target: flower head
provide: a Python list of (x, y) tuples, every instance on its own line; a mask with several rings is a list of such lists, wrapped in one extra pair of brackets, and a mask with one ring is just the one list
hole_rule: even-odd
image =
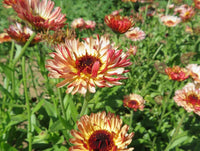
[(195, 6), (195, 8), (200, 9), (200, 0), (194, 0)]
[(143, 31), (138, 27), (134, 28), (132, 28), (128, 31), (125, 33), (125, 36), (133, 41), (140, 41), (144, 39), (145, 39), (146, 34), (145, 33), (144, 31)]
[(0, 36), (0, 43), (9, 42), (10, 42), (12, 38), (6, 33), (1, 33)]
[[(19, 23), (15, 23), (17, 24), (12, 25), (11, 24), (7, 30), (8, 35), (19, 44), (23, 44), (21, 45), (25, 44), (33, 33), (33, 32), (30, 28)], [(41, 35), (38, 33), (34, 38), (31, 43), (31, 45), (35, 45), (33, 44), (37, 43), (41, 41)]]
[(196, 64), (189, 64), (186, 68), (190, 71), (190, 75), (194, 80), (195, 83), (200, 83), (200, 66), (199, 66)]
[(178, 81), (182, 81), (190, 77), (189, 76), (188, 70), (187, 70), (184, 68), (182, 68), (178, 66), (173, 66), (172, 68), (168, 67), (165, 69), (165, 73), (169, 76), (170, 79)]
[(176, 16), (172, 16), (166, 15), (168, 16), (162, 16), (161, 18), (161, 22), (165, 25), (169, 27), (173, 27), (180, 23), (181, 21), (182, 20), (178, 17)]
[(85, 22), (83, 18), (76, 18), (78, 19), (74, 19), (71, 24), (71, 27), (74, 29), (78, 28), (79, 29), (83, 29), (84, 28), (86, 23)]
[(54, 2), (50, 0), (46, 1), (48, 0), (17, 0), (17, 3), (11, 7), (18, 13), (18, 15), (21, 19), (26, 21), (32, 25), (36, 30), (56, 30), (63, 27), (66, 24), (64, 23), (66, 20), (65, 15), (61, 14), (61, 8), (59, 7), (54, 8)]
[(129, 49), (127, 49), (128, 51), (126, 52), (130, 55), (134, 55), (135, 56), (137, 52), (137, 46), (133, 46), (131, 44)]
[(107, 116), (105, 111), (97, 113), (93, 113), (89, 116), (87, 115), (82, 116), (78, 122), (77, 123), (78, 131), (74, 130), (71, 130), (71, 134), (74, 138), (70, 138), (70, 142), (76, 146), (69, 147), (69, 151), (112, 151), (131, 151), (135, 148), (127, 148), (127, 147), (131, 142), (134, 135), (134, 133), (133, 132), (129, 134), (127, 133), (129, 128), (126, 124), (122, 128), (122, 121), (119, 116), (115, 116), (114, 114), (108, 112)]
[(99, 87), (110, 87), (114, 85), (119, 85), (123, 84), (119, 80), (127, 78), (121, 75), (122, 73), (129, 72), (123, 68), (130, 65), (131, 65), (130, 59), (127, 59), (128, 55), (122, 52), (122, 50), (117, 50), (111, 45), (109, 39), (103, 36), (100, 39), (97, 35), (97, 39), (91, 38), (93, 37), (87, 38), (83, 42), (79, 42), (79, 40), (74, 39), (70, 40), (66, 40), (65, 45), (59, 45), (55, 48), (56, 52), (50, 54), (53, 59), (47, 60), (47, 68), (50, 72), (48, 77), (55, 78), (63, 78), (65, 80), (56, 85), (59, 87), (69, 84), (66, 92), (74, 94), (78, 92), (84, 95), (88, 89), (90, 93), (95, 93), (95, 84)]
[(126, 32), (133, 26), (134, 26), (133, 19), (126, 16), (122, 17), (124, 16), (116, 15), (109, 15), (105, 16), (104, 20), (108, 27), (109, 26), (114, 32), (122, 34)]
[(141, 110), (142, 112), (144, 107), (145, 101), (142, 96), (141, 96), (137, 94), (128, 94), (130, 95), (126, 95), (124, 98), (123, 103), (124, 106), (132, 109), (135, 111), (137, 111), (137, 109)]
[(175, 96), (173, 98), (177, 104), (179, 106), (183, 106), (186, 111), (191, 112), (193, 111), (194, 112), (200, 116), (200, 88), (198, 87), (193, 83), (188, 83), (187, 85), (182, 88), (184, 89), (178, 90), (175, 92)]
[(96, 25), (96, 22), (94, 21), (89, 20), (85, 21), (85, 28), (88, 29), (94, 30)]

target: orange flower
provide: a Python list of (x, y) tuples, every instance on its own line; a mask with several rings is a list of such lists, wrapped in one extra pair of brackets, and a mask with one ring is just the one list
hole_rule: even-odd
[(200, 9), (200, 0), (194, 0), (195, 6), (197, 9)]
[(13, 4), (13, 9), (17, 12), (19, 17), (24, 20), (31, 24), (36, 30), (56, 30), (63, 27), (66, 24), (64, 23), (66, 20), (65, 15), (61, 14), (61, 8), (59, 7), (54, 8), (54, 2), (50, 0), (47, 3), (47, 0), (41, 0), (43, 1), (37, 0), (17, 0), (17, 2), (14, 6)]
[(178, 66), (173, 66), (172, 68), (168, 67), (165, 69), (165, 73), (169, 76), (170, 79), (178, 81), (182, 81), (190, 77), (189, 76), (188, 70), (187, 70), (184, 68), (182, 68)]
[(127, 16), (123, 17), (119, 15), (109, 15), (105, 16), (104, 20), (108, 27), (109, 26), (114, 32), (122, 34), (126, 32), (133, 26), (134, 26), (133, 19), (128, 17)]
[(144, 39), (145, 39), (146, 34), (143, 32), (145, 31), (143, 31), (138, 27), (134, 28), (128, 29), (130, 30), (126, 32), (125, 35), (125, 36), (133, 41), (140, 41)]
[(70, 138), (70, 142), (76, 146), (69, 147), (69, 151), (131, 151), (135, 148), (127, 148), (127, 147), (131, 142), (134, 135), (134, 133), (133, 132), (129, 134), (127, 133), (129, 128), (126, 124), (122, 128), (122, 121), (119, 116), (115, 116), (114, 114), (108, 112), (107, 116), (105, 111), (97, 113), (92, 113), (90, 116), (86, 115), (82, 116), (78, 122), (77, 121), (77, 126), (79, 130), (80, 131), (72, 130), (71, 129), (71, 134), (74, 138)]
[(161, 22), (165, 25), (169, 27), (173, 27), (180, 23), (181, 21), (182, 20), (178, 17), (176, 16), (172, 16), (166, 15), (168, 16), (162, 16), (161, 18)]
[(74, 94), (78, 92), (85, 95), (88, 89), (90, 93), (95, 93), (95, 84), (99, 87), (110, 87), (114, 85), (119, 85), (123, 84), (119, 80), (127, 78), (120, 74), (127, 72), (129, 72), (122, 67), (125, 67), (131, 65), (130, 59), (127, 59), (128, 55), (124, 54), (121, 50), (117, 50), (111, 45), (109, 40), (105, 37), (99, 38), (97, 35), (97, 39), (90, 38), (86, 38), (84, 42), (80, 42), (76, 39), (66, 40), (64, 45), (59, 45), (55, 48), (56, 52), (50, 55), (54, 58), (47, 61), (47, 68), (50, 72), (48, 77), (55, 78), (63, 78), (65, 80), (56, 85), (59, 87), (69, 84), (66, 92)]
[(195, 83), (200, 83), (200, 66), (199, 66), (196, 64), (190, 64), (186, 67), (190, 72), (190, 74), (192, 78), (193, 78)]
[[(7, 30), (8, 35), (19, 44), (23, 44), (21, 45), (25, 44), (33, 33), (33, 32), (29, 27), (21, 25), (20, 23), (16, 23), (15, 25), (10, 25), (8, 29)], [(39, 33), (34, 37), (34, 38), (31, 43), (31, 45), (32, 45), (41, 41), (41, 37)]]
[(0, 43), (9, 42), (11, 41), (11, 37), (6, 33), (1, 33), (0, 36)]
[(198, 87), (193, 83), (188, 83), (187, 85), (182, 88), (184, 89), (178, 90), (175, 92), (175, 96), (173, 98), (179, 107), (180, 106), (184, 107), (184, 109), (188, 112), (192, 112), (192, 111), (200, 116), (200, 88)]
[(137, 94), (130, 94), (126, 96), (124, 96), (123, 105), (126, 107), (133, 109), (135, 111), (137, 111), (137, 109), (141, 110), (142, 112), (144, 107), (145, 101), (142, 96), (141, 96)]

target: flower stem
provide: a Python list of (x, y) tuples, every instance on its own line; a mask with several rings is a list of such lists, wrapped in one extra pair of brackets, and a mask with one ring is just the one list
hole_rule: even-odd
[(65, 120), (67, 119), (64, 105), (63, 101), (62, 96), (61, 88), (58, 88), (58, 92), (59, 98), (60, 103), (62, 112), (63, 115)]
[(80, 117), (84, 115), (87, 109), (88, 104), (89, 100), (89, 93), (87, 92), (84, 98), (84, 100), (82, 108), (80, 113)]
[(184, 114), (181, 119), (176, 128), (175, 127), (175, 132), (174, 132), (170, 141), (164, 151), (169, 151), (172, 143), (173, 143), (176, 137), (183, 122), (185, 118), (186, 114)]
[(133, 110), (129, 111), (131, 112), (130, 118), (129, 127), (130, 131), (132, 131), (132, 127), (133, 117), (134, 111)]
[(27, 136), (29, 145), (29, 151), (32, 151), (32, 134), (31, 130), (32, 132), (31, 127), (31, 113), (30, 104), (28, 96), (27, 87), (26, 75), (25, 66), (25, 58), (23, 55), (22, 60), (22, 72), (24, 85), (24, 89), (26, 104), (26, 106), (28, 114), (27, 117), (28, 115), (28, 132)]
[(24, 46), (19, 53), (15, 55), (13, 62), (13, 65), (14, 67), (17, 62), (21, 57), (25, 51), (28, 46), (29, 46), (31, 42), (34, 38), (36, 35), (36, 33), (33, 33), (28, 40)]

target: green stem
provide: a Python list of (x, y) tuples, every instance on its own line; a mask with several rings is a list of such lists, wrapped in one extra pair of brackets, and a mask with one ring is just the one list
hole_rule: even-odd
[(158, 49), (157, 49), (152, 58), (153, 59), (155, 59), (156, 56), (163, 46), (163, 45), (162, 43)]
[[(161, 107), (162, 111), (161, 116), (159, 120), (158, 126), (157, 129), (159, 131), (162, 125), (163, 119), (165, 115), (166, 107), (168, 106), (168, 102), (169, 98), (167, 96), (165, 103), (163, 103), (163, 105)], [(152, 144), (152, 148), (154, 151), (154, 148), (157, 137), (154, 137)], [(162, 108), (163, 108), (164, 109), (162, 109)]]
[(168, 0), (168, 3), (167, 3), (165, 15), (168, 15), (169, 10), (170, 0)]
[(130, 131), (132, 131), (132, 127), (133, 117), (134, 111), (133, 110), (129, 111), (131, 112), (130, 117), (129, 127)]
[(28, 132), (27, 136), (29, 145), (29, 151), (32, 151), (32, 134), (31, 130), (32, 132), (31, 127), (31, 113), (30, 104), (28, 96), (27, 87), (26, 75), (25, 66), (25, 58), (23, 55), (22, 60), (22, 69), (23, 79), (24, 85), (24, 89), (26, 104), (28, 115)]
[(64, 105), (62, 95), (61, 88), (58, 88), (58, 92), (59, 98), (60, 103), (62, 112), (63, 115), (65, 120), (67, 119)]
[(25, 51), (28, 46), (29, 46), (31, 42), (34, 38), (36, 35), (36, 33), (33, 33), (28, 40), (22, 49), (21, 49), (20, 53), (16, 54), (13, 61), (13, 65), (14, 67), (17, 62), (21, 57)]
[(174, 132), (170, 141), (164, 151), (169, 151), (170, 149), (171, 144), (173, 143), (176, 138), (177, 135), (183, 122), (185, 118), (186, 114), (184, 114), (181, 119), (176, 128), (175, 127), (175, 132)]
[(84, 98), (84, 100), (82, 108), (80, 113), (80, 117), (84, 115), (87, 109), (88, 104), (89, 100), (89, 93), (87, 92)]
[[(12, 44), (10, 52), (9, 66), (10, 67), (12, 67), (13, 56), (15, 43), (14, 42), (13, 40), (12, 43)], [(3, 102), (2, 109), (6, 108), (5, 107), (5, 105), (3, 104), (5, 104), (7, 99), (7, 95), (5, 93), (3, 100)], [(9, 81), (7, 77), (5, 79), (5, 86), (4, 84), (6, 90), (7, 88), (8, 90)]]

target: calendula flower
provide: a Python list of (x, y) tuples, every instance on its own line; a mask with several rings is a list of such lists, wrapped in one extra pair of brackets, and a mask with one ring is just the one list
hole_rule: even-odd
[(192, 18), (195, 14), (194, 8), (190, 7), (186, 8), (188, 9), (183, 9), (179, 15), (182, 20), (182, 21), (186, 21)]
[(145, 31), (143, 31), (138, 27), (134, 28), (132, 28), (128, 31), (125, 33), (125, 36), (133, 41), (140, 41), (144, 39), (145, 39), (146, 34), (143, 32)]
[(180, 18), (176, 16), (172, 16), (168, 15), (166, 16), (162, 16), (161, 18), (161, 22), (165, 25), (169, 27), (173, 27), (180, 23), (181, 22), (181, 18)]
[[(19, 23), (15, 23), (17, 24), (12, 25), (11, 24), (7, 30), (8, 35), (19, 44), (23, 44), (21, 45), (25, 44), (33, 33), (33, 32), (30, 28)], [(35, 45), (33, 44), (37, 43), (41, 41), (41, 35), (38, 33), (31, 42), (31, 45)]]
[(143, 111), (144, 106), (145, 102), (145, 101), (142, 96), (141, 96), (137, 94), (133, 94), (135, 93), (124, 96), (123, 105), (126, 107), (133, 109), (135, 111), (139, 110), (138, 109), (142, 111)]
[(122, 73), (129, 72), (123, 68), (130, 65), (131, 65), (130, 59), (127, 59), (128, 55), (127, 55), (120, 50), (116, 50), (110, 43), (109, 39), (103, 36), (100, 39), (97, 35), (97, 39), (91, 38), (93, 37), (87, 38), (83, 42), (79, 42), (79, 40), (74, 39), (66, 40), (64, 45), (59, 45), (55, 48), (56, 52), (50, 54), (53, 59), (47, 60), (47, 68), (50, 72), (48, 77), (55, 78), (64, 78), (64, 80), (56, 85), (59, 87), (69, 84), (66, 92), (74, 94), (78, 92), (84, 95), (88, 89), (90, 93), (95, 93), (95, 85), (99, 87), (110, 87), (114, 85), (119, 85), (123, 84), (119, 80), (127, 78), (121, 75)]
[(66, 19), (64, 14), (61, 14), (61, 8), (59, 7), (55, 7), (54, 9), (54, 2), (50, 0), (17, 0), (15, 5), (12, 6), (14, 10), (18, 13), (18, 15), (21, 19), (26, 21), (32, 25), (36, 30), (56, 30), (63, 27), (65, 24)]
[(183, 108), (188, 112), (193, 112), (199, 115), (200, 117), (200, 88), (198, 87), (193, 83), (188, 83), (188, 84), (181, 89), (182, 90), (178, 90), (175, 92), (175, 96), (173, 98), (177, 104), (179, 106), (185, 107)]
[(194, 0), (195, 6), (195, 8), (200, 9), (200, 0)]
[(84, 28), (86, 23), (85, 22), (83, 18), (76, 18), (78, 19), (74, 19), (71, 24), (71, 27), (74, 29), (78, 28), (79, 29), (83, 29)]
[(128, 51), (126, 52), (130, 55), (134, 55), (135, 56), (137, 52), (137, 46), (133, 46), (131, 44), (129, 49), (127, 48)]
[(193, 79), (195, 83), (200, 83), (200, 66), (196, 64), (189, 64), (186, 68), (190, 71), (190, 75)]
[(174, 66), (171, 68), (172, 67), (168, 67), (165, 69), (165, 73), (169, 76), (170, 79), (178, 81), (183, 81), (188, 78), (189, 78), (189, 74), (190, 75), (188, 71), (189, 70), (187, 70), (184, 68), (182, 68), (178, 66)]
[(110, 113), (106, 114), (105, 110), (104, 112), (92, 113), (90, 116), (86, 115), (82, 116), (79, 121), (77, 121), (78, 132), (77, 130), (71, 130), (71, 135), (75, 138), (70, 138), (70, 142), (75, 145), (71, 147), (70, 146), (69, 151), (131, 151), (135, 148), (130, 148), (126, 147), (131, 143), (133, 135), (135, 134), (133, 132), (129, 134), (127, 133), (129, 128), (126, 124), (122, 128), (122, 121), (119, 116), (115, 116), (114, 114)]
[(0, 36), (0, 43), (9, 42), (11, 41), (11, 37), (6, 33), (1, 33)]
[(178, 13), (180, 18), (183, 20), (181, 21), (186, 21), (192, 18), (195, 14), (194, 8), (186, 4), (184, 4), (180, 6), (175, 8), (174, 13), (174, 14)]
[(106, 16), (105, 16), (104, 20), (108, 27), (110, 27), (114, 32), (122, 34), (126, 32), (133, 26), (134, 26), (133, 19), (126, 16), (114, 15), (108, 15)]
[(89, 20), (85, 21), (85, 28), (88, 29), (94, 30), (96, 25), (96, 22), (94, 21)]

